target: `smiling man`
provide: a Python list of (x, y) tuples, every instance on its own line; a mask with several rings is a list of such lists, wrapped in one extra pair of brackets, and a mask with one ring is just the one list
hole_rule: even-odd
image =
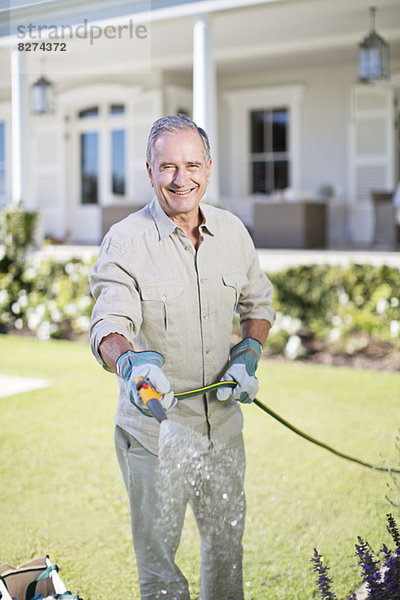
[(152, 186), (163, 210), (178, 225), (190, 228), (191, 232), (195, 233), (198, 244), (199, 236), (199, 227), (201, 220), (201, 214), (199, 210), (199, 204), (206, 192), (211, 172), (211, 157), (206, 156), (201, 136), (193, 128), (172, 133), (166, 133), (156, 138), (153, 151), (148, 158), (147, 167)]
[[(97, 262), (90, 274), (92, 291), (96, 301), (92, 317), (91, 345), (94, 355), (103, 367), (117, 374), (120, 391), (115, 420), (116, 451), (130, 501), (132, 530), (142, 600), (189, 600), (188, 582), (175, 561), (187, 505), (191, 504), (201, 538), (200, 600), (242, 600), (242, 541), (245, 511), (244, 486), (245, 458), (242, 434), (243, 419), (240, 404), (253, 401), (259, 387), (254, 373), (275, 314), (271, 306), (272, 285), (260, 270), (252, 239), (239, 219), (227, 211), (202, 203), (209, 182), (211, 170), (210, 149), (207, 134), (185, 115), (164, 117), (155, 122), (149, 134), (147, 153), (147, 169), (155, 197), (147, 206), (112, 227), (103, 242)], [(146, 377), (161, 396), (161, 402), (170, 420), (185, 426), (192, 435), (193, 445), (198, 438), (202, 442), (193, 455), (194, 484), (173, 498), (173, 528), (166, 521), (161, 504), (157, 501), (161, 486), (158, 455), (159, 424), (142, 402), (135, 385), (137, 376)], [(174, 394), (207, 386), (219, 381), (235, 381), (236, 385), (178, 400)], [(243, 340), (230, 349), (233, 319), (238, 311)], [(168, 470), (178, 472), (179, 466), (172, 461)]]

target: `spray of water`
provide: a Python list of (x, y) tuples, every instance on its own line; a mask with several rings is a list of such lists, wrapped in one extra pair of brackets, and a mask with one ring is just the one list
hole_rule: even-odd
[[(203, 546), (209, 549), (210, 559), (212, 557), (215, 580), (233, 590), (241, 588), (241, 539), (244, 525), (245, 503), (242, 480), (239, 474), (244, 468), (242, 454), (237, 447), (216, 442), (212, 445), (207, 437), (191, 429), (169, 420), (161, 422), (159, 445), (159, 500), (161, 504), (162, 524), (167, 544), (176, 551), (178, 546), (184, 513), (181, 508), (189, 502), (192, 507), (197, 523), (202, 535)], [(240, 597), (233, 594), (232, 598)], [(213, 596), (212, 589), (209, 597)]]

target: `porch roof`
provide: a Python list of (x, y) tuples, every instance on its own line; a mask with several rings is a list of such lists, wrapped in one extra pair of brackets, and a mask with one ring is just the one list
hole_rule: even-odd
[[(311, 65), (323, 65), (357, 60), (357, 45), (369, 30), (368, 4), (363, 0), (195, 0), (117, 0), (112, 3), (101, 0), (80, 2), (76, 0), (66, 3), (61, 0), (13, 0), (11, 10), (0, 10), (0, 46), (15, 43), (18, 26), (31, 23), (50, 26), (78, 26), (86, 19), (88, 23), (102, 27), (121, 25), (128, 22), (147, 24), (151, 30), (151, 68), (163, 70), (177, 69), (190, 71), (192, 64), (192, 29), (193, 17), (203, 13), (212, 13), (214, 41), (214, 58), (220, 73), (245, 71), (251, 66), (252, 70), (273, 69)], [(397, 0), (374, 0), (377, 11), (377, 31), (390, 45), (392, 61), (400, 57), (400, 13)], [(111, 60), (109, 39), (96, 40), (96, 63), (107, 71), (107, 60)], [(129, 56), (129, 60), (118, 61), (117, 69), (121, 72), (132, 71), (136, 68), (134, 57)], [(71, 60), (76, 60), (75, 45), (69, 41)], [(48, 75), (52, 75), (51, 57), (48, 57)], [(3, 73), (7, 74), (7, 61), (4, 61)], [(128, 54), (130, 40), (126, 40), (125, 48)], [(112, 72), (116, 68), (114, 58)]]

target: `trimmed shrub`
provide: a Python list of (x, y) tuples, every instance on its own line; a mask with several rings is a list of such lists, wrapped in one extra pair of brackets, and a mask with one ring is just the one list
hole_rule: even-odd
[(337, 266), (319, 265), (306, 265), (271, 274), (270, 278), (274, 285), (274, 302), (277, 313), (277, 321), (271, 332), (269, 342), (271, 348), (283, 351), (291, 337), (298, 335), (303, 338), (316, 340), (340, 352), (352, 353), (358, 351), (368, 337), (374, 336), (399, 348), (400, 332), (400, 271), (392, 267), (353, 264), (345, 268)]

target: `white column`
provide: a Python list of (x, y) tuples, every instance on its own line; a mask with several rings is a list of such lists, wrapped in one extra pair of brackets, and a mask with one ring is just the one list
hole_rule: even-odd
[(207, 14), (196, 17), (193, 34), (193, 120), (207, 132), (210, 140), (212, 160), (213, 160), (212, 173), (207, 195), (207, 200), (215, 204), (219, 202), (218, 154), (217, 117), (216, 72), (215, 62), (213, 55), (212, 28)]
[(11, 110), (12, 108), (11, 123), (12, 165), (11, 179), (12, 187), (12, 202), (16, 203), (22, 200), (26, 206), (26, 198), (24, 197), (25, 187), (25, 180), (26, 150), (28, 142), (28, 138), (26, 130), (27, 118), (27, 103), (26, 98), (27, 90), (26, 86), (25, 57), (24, 52), (18, 51), (16, 47), (11, 48)]

